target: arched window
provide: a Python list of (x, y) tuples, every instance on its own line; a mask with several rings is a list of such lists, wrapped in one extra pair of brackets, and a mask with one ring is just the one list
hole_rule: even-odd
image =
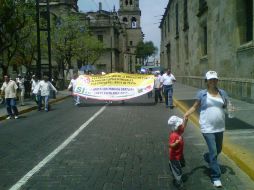
[(127, 17), (124, 17), (123, 20), (123, 22), (128, 22), (128, 21)]
[(133, 3), (132, 0), (130, 0), (130, 5), (134, 4)]
[(137, 28), (137, 21), (135, 17), (132, 17), (131, 22), (131, 28)]
[(128, 0), (125, 0), (125, 4), (128, 5)]
[(239, 32), (240, 42), (242, 44), (253, 40), (253, 0), (237, 0), (237, 16)]

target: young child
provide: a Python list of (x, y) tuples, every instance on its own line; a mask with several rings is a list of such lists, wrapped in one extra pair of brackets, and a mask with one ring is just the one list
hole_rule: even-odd
[(185, 162), (183, 153), (184, 143), (182, 136), (182, 135), (187, 124), (187, 120), (184, 120), (176, 116), (171, 116), (168, 121), (168, 125), (170, 126), (171, 130), (168, 140), (169, 148), (169, 165), (173, 175), (175, 184), (176, 186), (181, 188), (183, 187), (182, 174), (182, 167), (186, 166), (185, 165)]

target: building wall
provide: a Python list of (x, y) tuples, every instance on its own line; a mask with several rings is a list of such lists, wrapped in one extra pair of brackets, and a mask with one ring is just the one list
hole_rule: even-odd
[[(226, 80), (237, 79), (240, 83), (242, 79), (254, 79), (254, 10), (254, 5), (253, 0), (249, 0), (249, 4), (245, 6), (246, 1), (238, 0), (206, 0), (206, 5), (200, 10), (200, 0), (194, 0), (190, 1), (186, 0), (171, 0), (168, 4), (160, 26), (161, 30), (161, 64), (165, 67), (171, 67), (173, 73), (177, 76), (190, 76), (203, 77), (206, 71), (210, 69), (215, 70)], [(248, 27), (252, 27), (251, 35), (251, 39), (246, 39), (246, 19), (250, 20)], [(187, 1), (187, 20), (188, 28), (185, 23), (184, 5)], [(207, 28), (207, 53), (204, 53), (205, 45), (205, 28)], [(177, 12), (177, 5), (178, 7), (178, 29), (179, 33), (177, 34), (176, 24)], [(250, 16), (246, 16), (248, 11), (251, 11)], [(247, 6), (251, 4), (251, 8)]]
[[(202, 76), (207, 69), (212, 69), (216, 70), (225, 77), (235, 77), (254, 78), (254, 41), (242, 42), (241, 39), (242, 34), (241, 27), (243, 20), (241, 21), (243, 1), (235, 0), (226, 0), (222, 1), (218, 0), (206, 0), (207, 4), (208, 10), (199, 16), (196, 15), (199, 13), (199, 0), (188, 1), (188, 29), (184, 31), (184, 1), (177, 0), (173, 0), (168, 3), (168, 8), (164, 14), (164, 19), (161, 25), (162, 30), (161, 51), (161, 58), (162, 62), (166, 67), (168, 63), (170, 63), (173, 71), (178, 75), (184, 74)], [(203, 27), (207, 25), (207, 55), (203, 54)], [(178, 4), (179, 32), (178, 37), (176, 34), (176, 4)], [(166, 55), (170, 53), (170, 57)], [(169, 31), (168, 28), (168, 22), (169, 24)]]

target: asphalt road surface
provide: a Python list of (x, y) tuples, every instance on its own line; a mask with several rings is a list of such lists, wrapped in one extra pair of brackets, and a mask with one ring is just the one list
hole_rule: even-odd
[[(52, 106), (52, 111), (48, 112), (33, 111), (23, 115), (17, 120), (6, 120), (0, 123), (0, 189), (59, 190), (96, 190), (169, 190), (176, 189), (172, 184), (172, 177), (168, 165), (168, 157), (167, 140), (169, 131), (167, 121), (170, 115), (183, 115), (176, 109), (172, 110), (166, 109), (164, 104), (153, 105), (153, 100), (143, 96), (123, 103), (114, 101), (111, 105), (104, 102), (86, 101), (79, 107), (74, 106), (71, 97)], [(198, 189), (207, 190), (214, 189), (209, 179), (208, 172), (208, 167), (202, 159), (202, 154), (207, 149), (198, 129), (190, 123), (184, 135), (185, 141), (185, 156), (187, 165), (184, 169), (185, 188), (191, 190)], [(232, 161), (222, 154), (220, 155), (223, 189), (234, 190), (254, 190), (254, 182), (238, 168)]]

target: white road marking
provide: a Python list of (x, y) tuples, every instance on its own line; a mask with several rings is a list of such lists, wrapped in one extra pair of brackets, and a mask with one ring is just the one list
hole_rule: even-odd
[(24, 184), (26, 184), (29, 179), (50, 161), (62, 150), (75, 138), (79, 135), (80, 132), (85, 128), (98, 116), (106, 109), (106, 106), (104, 106), (97, 112), (88, 120), (82, 125), (81, 125), (79, 129), (77, 130), (70, 136), (60, 145), (52, 152), (40, 162), (31, 170), (24, 176), (15, 184), (8, 190), (17, 190), (21, 188)]

